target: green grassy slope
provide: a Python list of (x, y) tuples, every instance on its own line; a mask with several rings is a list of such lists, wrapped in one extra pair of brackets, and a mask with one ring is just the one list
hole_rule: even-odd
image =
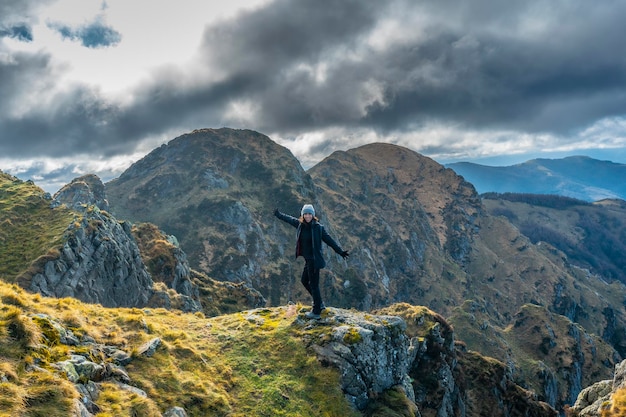
[(64, 234), (70, 224), (76, 220), (76, 214), (64, 207), (54, 208), (49, 207), (51, 200), (44, 198), (45, 191), (28, 181), (24, 182), (9, 175), (0, 172), (0, 260), (0, 277), (6, 281), (14, 281), (19, 274), (27, 269), (34, 260), (41, 256), (58, 254), (58, 250), (64, 241)]
[[(70, 330), (79, 338), (92, 337), (97, 343), (117, 347), (130, 353), (133, 359), (126, 367), (132, 385), (144, 390), (149, 396), (142, 397), (122, 389), (114, 382), (106, 381), (101, 384), (101, 392), (96, 404), (102, 409), (98, 416), (152, 416), (173, 406), (181, 406), (192, 416), (358, 416), (341, 393), (338, 373), (334, 369), (321, 366), (307, 346), (307, 341), (324, 330), (322, 326), (310, 328), (295, 323), (299, 307), (295, 305), (282, 308), (244, 312), (207, 319), (202, 313), (187, 314), (159, 309), (109, 309), (96, 305), (85, 304), (73, 299), (53, 299), (30, 294), (13, 285), (0, 282), (0, 416), (66, 416), (78, 395), (72, 384), (52, 364), (69, 358), (70, 354), (85, 347), (63, 345), (44, 321), (36, 319), (42, 315)], [(157, 336), (163, 341), (152, 357), (137, 355), (137, 347)]]

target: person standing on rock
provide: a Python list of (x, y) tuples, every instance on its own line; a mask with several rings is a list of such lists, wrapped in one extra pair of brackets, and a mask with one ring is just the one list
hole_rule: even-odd
[(302, 256), (305, 260), (305, 264), (301, 279), (303, 285), (313, 298), (313, 309), (305, 314), (306, 318), (319, 319), (322, 311), (324, 307), (319, 286), (320, 276), (320, 269), (325, 268), (325, 261), (322, 252), (322, 242), (324, 242), (345, 259), (349, 256), (348, 251), (343, 250), (327, 232), (324, 227), (315, 216), (315, 208), (310, 204), (306, 204), (302, 207), (300, 218), (296, 218), (287, 214), (282, 213), (277, 209), (274, 210), (274, 215), (281, 220), (297, 228), (296, 239), (296, 249), (295, 253), (296, 257)]

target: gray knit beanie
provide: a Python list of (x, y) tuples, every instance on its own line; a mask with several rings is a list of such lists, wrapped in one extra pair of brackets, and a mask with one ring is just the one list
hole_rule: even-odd
[(313, 214), (311, 215), (315, 216), (315, 211), (314, 207), (310, 204), (306, 204), (302, 207), (301, 214), (302, 215), (304, 215), (306, 213)]

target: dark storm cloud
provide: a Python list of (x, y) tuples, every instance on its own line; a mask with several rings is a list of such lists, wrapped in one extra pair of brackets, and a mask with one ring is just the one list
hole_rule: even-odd
[[(476, 2), (465, 9), (456, 2), (408, 3), (396, 2), (394, 6), (416, 16), (422, 15), (421, 26), (414, 29), (422, 35), (378, 49), (362, 42), (380, 18), (388, 18), (395, 9), (385, 2), (342, 2), (323, 8), (313, 1), (279, 2), (269, 8), (207, 31), (205, 38), (206, 57), (234, 75), (249, 74), (245, 93), (260, 105), (264, 128), (274, 131), (284, 129), (300, 130), (328, 125), (366, 126), (388, 130), (412, 129), (418, 123), (431, 120), (452, 121), (476, 128), (505, 128), (532, 131), (565, 132), (582, 127), (602, 117), (625, 114), (626, 68), (621, 41), (626, 35), (623, 19), (626, 15), (626, 3), (615, 2), (599, 5), (580, 1), (554, 7), (548, 2), (535, 1), (513, 6), (491, 1)], [(367, 85), (380, 89), (381, 97), (366, 101)], [(326, 65), (322, 83), (307, 68)], [(396, 30), (407, 31), (400, 23)]]
[(120, 33), (111, 27), (106, 25), (101, 18), (96, 18), (96, 20), (87, 24), (76, 27), (72, 27), (58, 22), (49, 22), (47, 26), (58, 32), (63, 38), (75, 41), (80, 41), (84, 47), (95, 48), (107, 47), (116, 45), (121, 41), (122, 37)]
[(119, 140), (111, 140), (117, 133), (116, 128), (110, 129), (108, 124), (116, 119), (116, 108), (110, 106), (96, 95), (84, 88), (77, 88), (72, 92), (65, 92), (52, 98), (53, 103), (45, 111), (36, 110), (14, 117), (6, 118), (1, 122), (3, 138), (0, 142), (0, 155), (17, 157), (44, 156), (59, 157), (77, 154), (115, 154), (123, 150), (119, 148)]
[[(355, 80), (375, 79), (384, 87), (384, 100), (371, 106), (361, 123), (392, 130), (413, 127), (416, 122), (429, 120), (452, 121), (476, 128), (505, 128), (526, 131), (566, 132), (591, 123), (600, 117), (624, 114), (624, 101), (626, 68), (617, 51), (624, 50), (619, 42), (626, 34), (622, 20), (626, 13), (624, 5), (613, 4), (614, 9), (598, 12), (592, 5), (582, 7), (582, 2), (577, 11), (558, 16), (548, 16), (550, 27), (535, 37), (528, 35), (524, 29), (515, 27), (515, 15), (499, 14), (500, 22), (494, 30), (484, 18), (448, 24), (446, 20), (434, 20), (433, 25), (424, 29), (425, 36), (415, 41), (372, 52), (364, 64), (357, 67), (351, 61), (339, 62), (336, 73), (341, 75), (328, 81), (344, 91), (357, 83), (346, 84), (346, 74), (356, 74)], [(543, 16), (531, 16), (526, 18), (541, 20)], [(523, 15), (531, 12), (516, 10)]]
[[(626, 35), (626, 2), (612, 1), (597, 3), (573, 0), (556, 4), (547, 1), (509, 2), (478, 0), (466, 6), (457, 1), (418, 2), (401, 0), (386, 2), (354, 0), (325, 2), (309, 0), (278, 0), (207, 28), (200, 48), (207, 77), (190, 78), (188, 68), (161, 70), (146, 83), (132, 90), (133, 101), (123, 106), (104, 99), (98, 92), (77, 84), (59, 92), (49, 100), (50, 105), (29, 107), (27, 97), (35, 84), (44, 92), (46, 83), (54, 84), (59, 74), (45, 54), (14, 54), (10, 62), (0, 60), (0, 84), (7, 99), (0, 101), (0, 154), (9, 156), (78, 154), (90, 152), (111, 155), (127, 152), (145, 137), (173, 130), (227, 125), (237, 127), (226, 111), (233, 102), (251, 102), (255, 111), (255, 125), (242, 126), (265, 132), (277, 132), (286, 136), (329, 127), (363, 127), (382, 132), (411, 130), (431, 121), (448, 122), (477, 129), (506, 129), (524, 132), (571, 132), (602, 118), (626, 113), (626, 70), (622, 42)], [(63, 30), (66, 36), (79, 38), (89, 47), (119, 42), (119, 33), (103, 24)], [(332, 141), (318, 143), (318, 147), (332, 149)]]
[[(358, 48), (361, 38), (370, 32), (387, 6), (385, 2), (339, 1), (330, 2), (321, 7), (318, 2), (310, 0), (296, 1), (279, 1), (271, 4), (268, 8), (207, 30), (203, 41), (208, 62), (217, 63), (229, 73), (244, 77), (249, 82), (245, 87), (245, 94), (262, 105), (262, 120), (267, 121), (267, 128), (302, 128), (337, 122), (346, 122), (347, 118), (354, 118), (357, 96), (351, 89), (358, 80), (353, 79), (358, 73), (340, 73), (333, 60), (344, 61), (343, 56)], [(321, 65), (329, 65), (332, 78), (328, 83), (318, 84), (314, 75), (306, 68)], [(348, 78), (347, 83), (341, 84), (341, 78)]]

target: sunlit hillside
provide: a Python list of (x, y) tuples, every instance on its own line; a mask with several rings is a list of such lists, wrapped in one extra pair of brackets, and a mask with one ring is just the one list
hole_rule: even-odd
[[(130, 354), (129, 363), (124, 367), (128, 381), (116, 374), (98, 382), (99, 396), (93, 401), (99, 409), (98, 416), (159, 416), (170, 407), (181, 406), (191, 416), (356, 416), (340, 389), (338, 372), (332, 368), (322, 366), (306, 345), (328, 329), (322, 326), (308, 326), (299, 317), (299, 306), (242, 312), (208, 319), (202, 313), (188, 314), (160, 309), (109, 309), (71, 299), (53, 299), (30, 294), (13, 285), (0, 282), (0, 416), (68, 416), (80, 394), (58, 364), (78, 355), (99, 365), (115, 364), (103, 351), (114, 349)], [(161, 342), (151, 356), (141, 353), (141, 346), (158, 338)], [(77, 384), (91, 384), (84, 376), (79, 376)], [(62, 340), (77, 340), (77, 344), (69, 343)]]

